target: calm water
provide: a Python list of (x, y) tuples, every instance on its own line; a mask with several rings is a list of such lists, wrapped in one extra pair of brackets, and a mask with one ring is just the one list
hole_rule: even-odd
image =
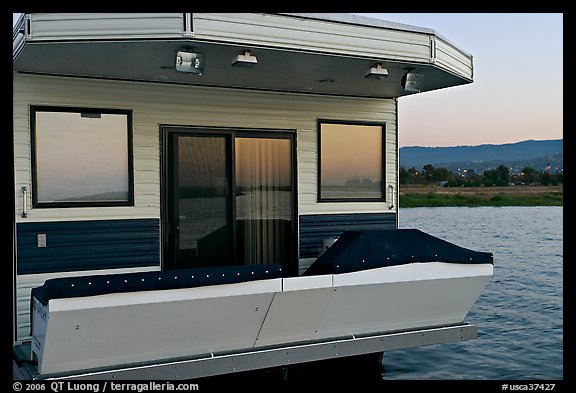
[(494, 253), (494, 276), (464, 321), (478, 326), (479, 332), (477, 340), (386, 352), (383, 357), (384, 379), (475, 379), (482, 380), (563, 379), (563, 207), (441, 207), (400, 209), (399, 222), (401, 228), (416, 228), (461, 246), (479, 251), (488, 251)]

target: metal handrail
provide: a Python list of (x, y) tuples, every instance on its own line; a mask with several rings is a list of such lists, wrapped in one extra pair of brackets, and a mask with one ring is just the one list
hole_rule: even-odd
[(23, 197), (23, 205), (22, 218), (26, 218), (28, 214), (27, 203), (27, 196), (28, 192), (26, 187), (22, 185), (21, 189)]

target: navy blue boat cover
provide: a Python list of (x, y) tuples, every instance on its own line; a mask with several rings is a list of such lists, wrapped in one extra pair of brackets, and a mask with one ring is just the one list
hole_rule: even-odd
[(479, 252), (461, 247), (416, 229), (392, 229), (385, 230), (345, 231), (333, 245), (317, 258), (303, 275), (312, 275), (345, 273), (388, 266), (400, 265), (417, 262), (435, 262), (435, 261), (466, 264), (481, 264), (488, 263), (493, 264), (493, 254), (488, 252)]
[(114, 293), (190, 288), (213, 285), (227, 284), (258, 280), (278, 278), (282, 277), (282, 267), (278, 264), (267, 264), (263, 265), (246, 265), (211, 268), (204, 268), (147, 272), (73, 277), (49, 279), (40, 287), (32, 289), (32, 297), (40, 301), (43, 305), (47, 305), (50, 299), (92, 296)]

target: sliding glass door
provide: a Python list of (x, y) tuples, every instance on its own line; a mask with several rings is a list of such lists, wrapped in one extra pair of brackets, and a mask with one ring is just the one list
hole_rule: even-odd
[(173, 269), (250, 264), (283, 264), (288, 271), (296, 272), (295, 199), (294, 146), (293, 133), (260, 131), (254, 132), (231, 130), (202, 130), (194, 128), (164, 128), (165, 147), (163, 192), (164, 208), (164, 268)]

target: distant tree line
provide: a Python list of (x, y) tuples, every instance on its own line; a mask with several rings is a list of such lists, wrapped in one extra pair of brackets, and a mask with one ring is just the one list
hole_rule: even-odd
[(511, 173), (508, 167), (504, 165), (500, 165), (495, 169), (485, 170), (481, 175), (470, 169), (465, 170), (460, 174), (455, 174), (445, 168), (435, 168), (432, 164), (427, 164), (420, 171), (413, 167), (409, 169), (400, 166), (399, 181), (401, 185), (417, 184), (428, 185), (434, 184), (449, 187), (462, 187), (498, 186), (521, 185), (556, 185), (563, 184), (563, 172), (551, 174), (549, 170), (538, 171), (530, 167), (524, 167), (520, 173), (516, 174)]

